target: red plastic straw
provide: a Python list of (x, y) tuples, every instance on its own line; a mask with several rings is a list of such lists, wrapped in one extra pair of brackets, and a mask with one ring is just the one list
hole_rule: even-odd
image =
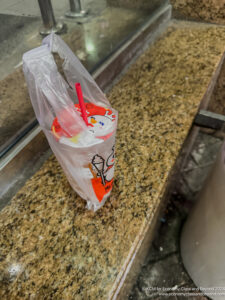
[(81, 84), (80, 83), (76, 83), (75, 86), (77, 94), (77, 96), (78, 98), (81, 111), (81, 115), (83, 119), (87, 126), (88, 126), (88, 122), (87, 115), (84, 102), (83, 95), (81, 87)]

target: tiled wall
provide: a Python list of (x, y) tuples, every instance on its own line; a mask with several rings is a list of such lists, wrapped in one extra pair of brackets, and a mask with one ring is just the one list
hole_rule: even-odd
[(190, 19), (200, 21), (215, 23), (221, 24), (225, 24), (225, 0), (170, 0), (170, 1), (173, 6), (173, 13), (174, 17)]
[(152, 11), (156, 9), (163, 4), (168, 2), (168, 0), (107, 0), (107, 4), (111, 6), (113, 6), (131, 9), (138, 9), (143, 10)]

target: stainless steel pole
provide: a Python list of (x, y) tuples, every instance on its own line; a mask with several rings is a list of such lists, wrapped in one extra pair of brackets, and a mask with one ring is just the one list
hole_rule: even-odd
[(69, 0), (70, 4), (70, 8), (71, 12), (80, 12), (81, 10), (81, 5), (80, 0)]
[(70, 7), (70, 11), (68, 11), (65, 15), (66, 17), (75, 18), (79, 18), (84, 17), (87, 13), (88, 12), (82, 9), (81, 1), (79, 0), (69, 0)]
[(61, 33), (62, 32), (64, 28), (64, 24), (60, 22), (56, 22), (52, 6), (51, 1), (52, 0), (38, 0), (39, 5), (41, 13), (43, 24), (43, 25), (39, 31), (41, 35), (46, 35), (52, 32), (59, 33)]

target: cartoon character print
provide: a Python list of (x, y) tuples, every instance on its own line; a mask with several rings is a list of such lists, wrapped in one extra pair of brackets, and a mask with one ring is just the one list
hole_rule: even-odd
[[(113, 129), (112, 122), (115, 122), (116, 117), (110, 109), (104, 107), (98, 106), (92, 103), (85, 103), (85, 107), (88, 119), (89, 126), (89, 131), (93, 133), (96, 138), (105, 140), (110, 137), (113, 133)], [(58, 140), (62, 137), (65, 137), (72, 141), (71, 142), (78, 143), (78, 135), (81, 133), (73, 130), (73, 123), (68, 117), (67, 132), (59, 125), (58, 118), (55, 118), (53, 122), (51, 130), (57, 140)], [(75, 104), (75, 108), (80, 115), (81, 111), (79, 104)], [(67, 120), (66, 116), (67, 112), (66, 110), (60, 113), (64, 115), (64, 120)], [(73, 134), (69, 136), (68, 132), (73, 132)]]
[(106, 169), (104, 173), (106, 181), (109, 182), (113, 179), (114, 173), (114, 162), (115, 156), (114, 147), (113, 145), (112, 151), (108, 158), (107, 157), (106, 165)]
[[(103, 107), (97, 106), (92, 103), (85, 103), (85, 106), (88, 118), (89, 127), (89, 131), (91, 132), (98, 138), (106, 139), (110, 137), (113, 133), (112, 126), (112, 122), (115, 121), (115, 117), (116, 117), (112, 112), (111, 110)], [(80, 113), (80, 107), (75, 105), (75, 106)]]
[(89, 166), (89, 168), (93, 176), (91, 180), (93, 189), (94, 189), (97, 198), (98, 198), (99, 202), (101, 202), (105, 195), (109, 193), (111, 191), (113, 183), (114, 167), (114, 146), (113, 146), (111, 154), (109, 156), (105, 162), (104, 158), (97, 154), (93, 157), (92, 162)]
[[(114, 166), (114, 145), (110, 154), (106, 160), (104, 158), (97, 154), (93, 156), (91, 163), (90, 163), (84, 167), (82, 176), (86, 179), (90, 179), (92, 184), (93, 189), (100, 203), (106, 194), (107, 195), (111, 190), (113, 184)], [(99, 106), (92, 103), (85, 103), (85, 108), (87, 113), (88, 121), (89, 125), (88, 126), (89, 131), (93, 133), (95, 138), (105, 140), (109, 138), (114, 132), (115, 128), (112, 123), (116, 120), (116, 115), (114, 115), (111, 109)], [(81, 132), (77, 132), (73, 130), (73, 122), (71, 122), (69, 118), (66, 128), (70, 130), (65, 131), (60, 125), (56, 117), (53, 122), (51, 130), (56, 139), (59, 140), (65, 138), (71, 142), (76, 144), (79, 143), (79, 139), (82, 134)], [(75, 104), (75, 108), (80, 115), (81, 113), (79, 104)], [(62, 112), (64, 115), (64, 120), (66, 120), (66, 110)], [(72, 131), (71, 135), (67, 134)]]

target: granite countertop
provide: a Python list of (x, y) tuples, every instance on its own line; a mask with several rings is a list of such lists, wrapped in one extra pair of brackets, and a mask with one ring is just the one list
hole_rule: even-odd
[(202, 1), (196, 0), (172, 0), (170, 1), (173, 6), (173, 13), (174, 17), (179, 18), (185, 18), (195, 20), (208, 22), (220, 24), (225, 24), (225, 8), (224, 1), (218, 0), (200, 0)]
[(178, 22), (171, 24), (163, 36), (141, 56), (114, 87), (108, 95), (112, 105), (119, 111), (119, 119), (116, 149), (116, 164), (115, 183), (110, 200), (96, 213), (86, 210), (84, 201), (72, 190), (55, 158), (52, 156), (12, 199), (11, 203), (0, 212), (0, 299), (103, 299), (110, 298), (117, 287), (122, 274), (143, 233), (151, 224), (162, 197), (171, 170), (189, 130), (201, 100), (224, 51), (225, 37), (225, 28), (213, 26)]

